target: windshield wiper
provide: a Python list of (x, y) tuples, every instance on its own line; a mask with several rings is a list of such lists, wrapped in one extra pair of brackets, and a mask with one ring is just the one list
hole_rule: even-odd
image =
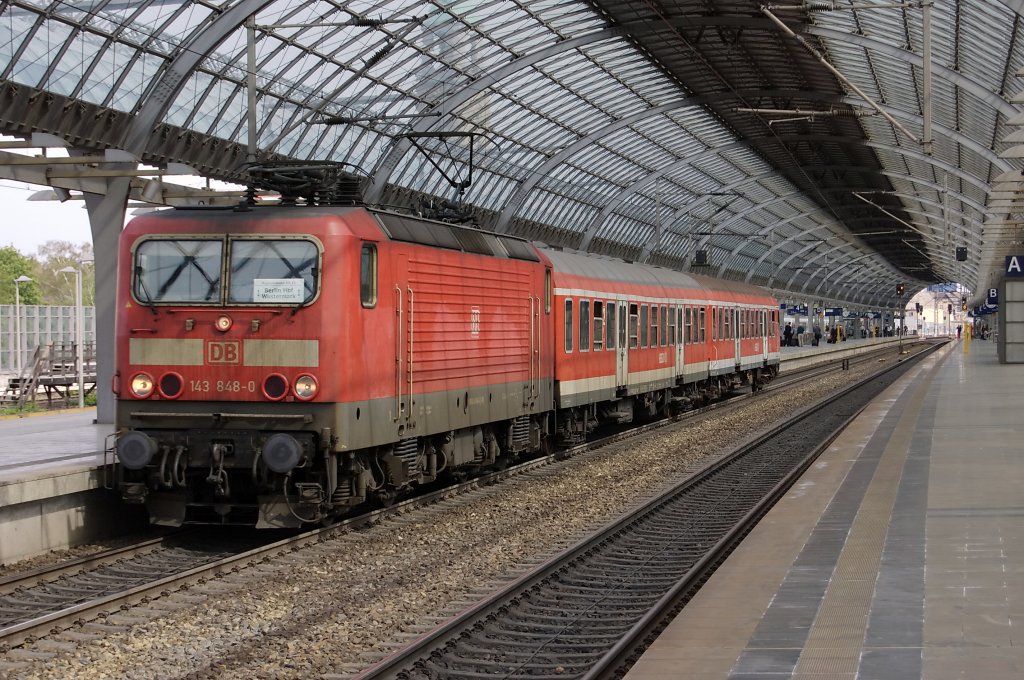
[(142, 270), (141, 266), (136, 266), (135, 271), (136, 280), (137, 280), (142, 290), (146, 297), (145, 303), (152, 312), (154, 316), (158, 316), (158, 312), (150, 294), (146, 286), (144, 277), (142, 275)]

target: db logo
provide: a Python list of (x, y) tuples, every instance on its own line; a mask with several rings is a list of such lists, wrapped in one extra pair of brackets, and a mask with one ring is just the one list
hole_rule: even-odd
[(210, 364), (236, 364), (240, 363), (240, 349), (239, 342), (235, 341), (208, 341), (206, 344), (206, 362)]

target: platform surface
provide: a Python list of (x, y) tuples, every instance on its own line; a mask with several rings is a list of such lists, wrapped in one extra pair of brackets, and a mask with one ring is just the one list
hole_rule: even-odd
[(861, 414), (756, 527), (625, 677), (629, 680), (703, 679), (762, 680), (780, 678), (885, 680), (975, 678), (1004, 679), (1024, 677), (1024, 393), (1024, 366), (998, 364), (993, 342), (951, 343), (902, 377)]
[(95, 467), (102, 464), (105, 439), (114, 430), (111, 424), (95, 424), (96, 408), (87, 408), (32, 415), (27, 417), (0, 419), (0, 482), (29, 478), (57, 470), (77, 469)]

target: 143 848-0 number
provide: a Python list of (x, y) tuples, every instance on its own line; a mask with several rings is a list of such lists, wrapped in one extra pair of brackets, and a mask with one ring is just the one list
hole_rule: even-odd
[(192, 392), (207, 392), (211, 391), (211, 385), (215, 386), (215, 391), (220, 392), (233, 392), (237, 393), (246, 392), (252, 393), (256, 392), (257, 387), (256, 382), (252, 380), (245, 382), (237, 380), (219, 380), (212, 384), (210, 380), (190, 380), (190, 388)]

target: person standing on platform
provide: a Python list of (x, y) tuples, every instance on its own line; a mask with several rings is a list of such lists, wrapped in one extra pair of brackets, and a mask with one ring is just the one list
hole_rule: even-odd
[(958, 323), (957, 330), (957, 336), (958, 340), (961, 339), (962, 329), (962, 325)]
[(793, 330), (790, 322), (787, 322), (784, 329), (783, 334), (783, 346), (792, 346)]
[(812, 346), (818, 346), (822, 336), (822, 332), (820, 326), (816, 321), (812, 328), (813, 335)]

